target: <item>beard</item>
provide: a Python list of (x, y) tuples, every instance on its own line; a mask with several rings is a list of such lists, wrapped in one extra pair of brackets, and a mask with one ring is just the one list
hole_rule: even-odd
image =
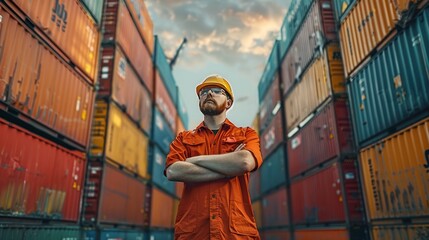
[[(204, 101), (204, 102), (199, 104), (200, 110), (204, 115), (213, 116), (215, 116), (221, 114), (226, 108), (226, 104), (227, 102), (225, 101), (221, 104), (219, 105), (215, 102), (213, 98), (209, 98)], [(208, 101), (211, 101), (209, 104)]]

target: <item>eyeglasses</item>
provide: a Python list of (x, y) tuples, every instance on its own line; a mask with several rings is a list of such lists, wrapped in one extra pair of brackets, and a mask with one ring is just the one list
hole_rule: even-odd
[(199, 92), (199, 96), (202, 97), (206, 96), (210, 90), (213, 94), (217, 95), (221, 95), (220, 94), (226, 95), (225, 89), (224, 91), (222, 88), (216, 87), (207, 87), (209, 88), (204, 88)]

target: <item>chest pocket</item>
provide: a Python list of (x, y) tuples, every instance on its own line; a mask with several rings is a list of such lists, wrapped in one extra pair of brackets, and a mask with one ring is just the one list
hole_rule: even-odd
[(186, 152), (186, 157), (190, 157), (195, 156), (206, 154), (205, 151), (206, 147), (204, 143), (206, 143), (205, 142), (204, 138), (197, 136), (188, 136), (183, 138), (183, 143), (186, 147), (187, 151)]
[(222, 147), (221, 152), (224, 153), (234, 152), (240, 145), (245, 143), (246, 138), (245, 135), (240, 133), (241, 134), (237, 135), (227, 136), (222, 139)]

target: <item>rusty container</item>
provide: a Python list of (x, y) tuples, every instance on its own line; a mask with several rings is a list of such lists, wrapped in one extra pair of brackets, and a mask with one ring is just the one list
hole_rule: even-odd
[(150, 223), (150, 227), (155, 228), (155, 227), (162, 228), (173, 228), (173, 217), (174, 199), (170, 196), (153, 185), (151, 188), (151, 209), (150, 214), (151, 218)]
[(75, 65), (91, 79), (91, 83), (94, 83), (96, 78), (99, 46), (99, 40), (100, 34), (97, 26), (95, 22), (89, 15), (78, 0), (65, 1), (63, 0), (52, 0), (40, 1), (36, 4), (31, 1), (21, 0), (7, 0), (6, 4), (17, 12), (22, 20), (30, 21), (35, 27), (34, 29), (37, 34), (44, 39), (51, 40), (60, 54), (63, 52), (73, 65)]
[(429, 118), (394, 134), (368, 147), (361, 150), (360, 155), (361, 168), (363, 179), (363, 186), (365, 191), (366, 205), (368, 218), (374, 221), (385, 219), (423, 217), (429, 216), (429, 176), (428, 172), (429, 164)]
[(55, 132), (55, 138), (64, 137), (79, 145), (84, 149), (88, 144), (94, 97), (93, 87), (79, 74), (62, 61), (54, 52), (44, 44), (43, 40), (32, 34), (30, 30), (20, 21), (2, 7), (0, 7), (1, 20), (0, 25), (0, 37), (2, 53), (0, 59), (0, 98), (3, 102), (12, 106), (27, 116), (31, 116), (31, 121), (43, 125), (47, 133)]
[(139, 32), (142, 36), (146, 45), (149, 50), (151, 54), (153, 54), (154, 44), (153, 27), (153, 23), (151, 18), (150, 17), (149, 12), (144, 1), (145, 0), (126, 0), (126, 3)]
[(0, 118), (0, 155), (0, 215), (5, 217), (36, 218), (50, 220), (57, 220), (74, 222), (78, 221), (80, 206), (80, 201), (82, 196), (85, 167), (85, 154), (82, 152), (68, 150), (54, 143), (33, 134), (13, 124)]

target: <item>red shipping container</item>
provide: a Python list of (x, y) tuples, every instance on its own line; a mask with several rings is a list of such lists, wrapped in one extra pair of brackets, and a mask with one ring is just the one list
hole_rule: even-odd
[(258, 170), (250, 173), (249, 187), (250, 195), (252, 200), (255, 199), (259, 198), (261, 194), (260, 183), (261, 182), (260, 177), (260, 171)]
[(103, 41), (108, 42), (113, 41), (117, 41), (123, 51), (134, 69), (138, 75), (143, 81), (151, 94), (153, 93), (153, 68), (151, 55), (147, 47), (144, 43), (123, 0), (106, 0), (106, 5), (103, 18), (103, 34), (104, 38)]
[(173, 212), (174, 204), (174, 199), (154, 186), (152, 186), (151, 193), (151, 214), (150, 227), (168, 228), (172, 228), (174, 227), (173, 223), (174, 211)]
[(289, 240), (290, 238), (290, 233), (288, 229), (274, 229), (270, 230), (266, 230), (260, 233), (263, 240)]
[(348, 111), (347, 100), (343, 99), (337, 99), (327, 104), (319, 113), (296, 134), (292, 137), (288, 139), (288, 148), (289, 172), (291, 177), (294, 177), (329, 160), (340, 156), (340, 155), (354, 152), (354, 147), (351, 126)]
[(69, 139), (82, 146), (87, 146), (89, 138), (91, 119), (94, 103), (94, 88), (72, 69), (65, 64), (43, 44), (41, 40), (30, 34), (28, 29), (14, 17), (0, 7), (0, 14), (2, 18), (0, 25), (0, 46), (2, 53), (0, 60), (0, 99), (13, 106), (23, 113), (29, 115), (35, 120), (49, 127), (49, 131), (54, 130)]
[(111, 96), (131, 117), (135, 121), (149, 134), (150, 132), (152, 113), (151, 108), (152, 106), (150, 93), (146, 89), (123, 53), (119, 47), (109, 47), (107, 46), (102, 49), (100, 66), (101, 70), (100, 79), (99, 81), (100, 85), (98, 96)]
[(276, 147), (284, 141), (283, 132), (282, 119), (282, 115), (279, 111), (270, 124), (264, 131), (261, 135), (260, 140), (260, 146), (263, 159), (270, 155)]
[(153, 53), (154, 45), (153, 27), (153, 23), (150, 17), (148, 10), (145, 5), (144, 0), (126, 0), (126, 4), (127, 4), (133, 18), (137, 25), (137, 27), (151, 53)]
[[(97, 67), (100, 34), (94, 20), (88, 15), (83, 7), (78, 0), (72, 0), (66, 1), (62, 0), (48, 0), (36, 2), (24, 0), (7, 0), (7, 6), (14, 8), (15, 12), (19, 13), (22, 20), (30, 19), (32, 23), (36, 25), (35, 29), (38, 34), (44, 38), (48, 38), (54, 42), (59, 48), (59, 54), (64, 52), (67, 57), (90, 78), (92, 83), (94, 83)], [(24, 14), (14, 7), (17, 5)]]
[(82, 194), (82, 186), (84, 178), (85, 162), (85, 154), (82, 152), (68, 150), (48, 141), (12, 124), (0, 119), (0, 155), (0, 215), (47, 219), (52, 219), (70, 221), (74, 222), (78, 221), (80, 202)]
[(262, 227), (276, 227), (285, 226), (289, 225), (288, 215), (289, 215), (287, 200), (287, 196), (286, 187), (281, 187), (281, 188), (267, 195), (262, 198)]
[[(316, 240), (314, 239), (321, 240), (349, 240), (349, 232), (345, 229), (338, 229), (328, 228), (322, 229), (324, 228), (321, 228), (317, 229), (308, 229), (296, 230), (295, 233), (295, 239), (298, 240)], [(355, 238), (358, 239), (366, 239), (364, 238)]]
[(278, 74), (275, 74), (273, 82), (268, 91), (265, 95), (264, 99), (260, 102), (259, 111), (259, 131), (263, 131), (270, 123), (273, 118), (277, 113), (280, 109), (280, 94), (279, 85)]
[(316, 0), (313, 4), (306, 18), (303, 22), (301, 27), (282, 62), (282, 68), (283, 94), (286, 94), (292, 86), (297, 78), (303, 73), (312, 60), (315, 54), (323, 54), (324, 44), (328, 41), (334, 41), (338, 39), (334, 18), (334, 7), (331, 0)]
[[(358, 174), (355, 165), (355, 160), (351, 159), (347, 159), (342, 163), (336, 163), (312, 175), (299, 180), (291, 184), (291, 188), (293, 212), (293, 220), (294, 224), (314, 224), (336, 222), (344, 222), (349, 221), (354, 222), (358, 222), (362, 221), (363, 215), (363, 211), (362, 198), (358, 182)], [(347, 209), (349, 217), (348, 221), (346, 218), (345, 208)]]
[(148, 226), (148, 205), (146, 194), (146, 185), (138, 179), (132, 177), (107, 163), (103, 166), (102, 162), (91, 162), (88, 168), (89, 176), (85, 187), (87, 190), (86, 198), (84, 200), (84, 210), (83, 221), (87, 223), (123, 225)]
[(161, 77), (160, 76), (158, 71), (156, 71), (155, 96), (155, 102), (158, 108), (165, 118), (170, 126), (171, 130), (175, 133), (176, 133), (176, 124), (177, 110), (174, 103), (176, 101), (172, 99), (167, 90)]

